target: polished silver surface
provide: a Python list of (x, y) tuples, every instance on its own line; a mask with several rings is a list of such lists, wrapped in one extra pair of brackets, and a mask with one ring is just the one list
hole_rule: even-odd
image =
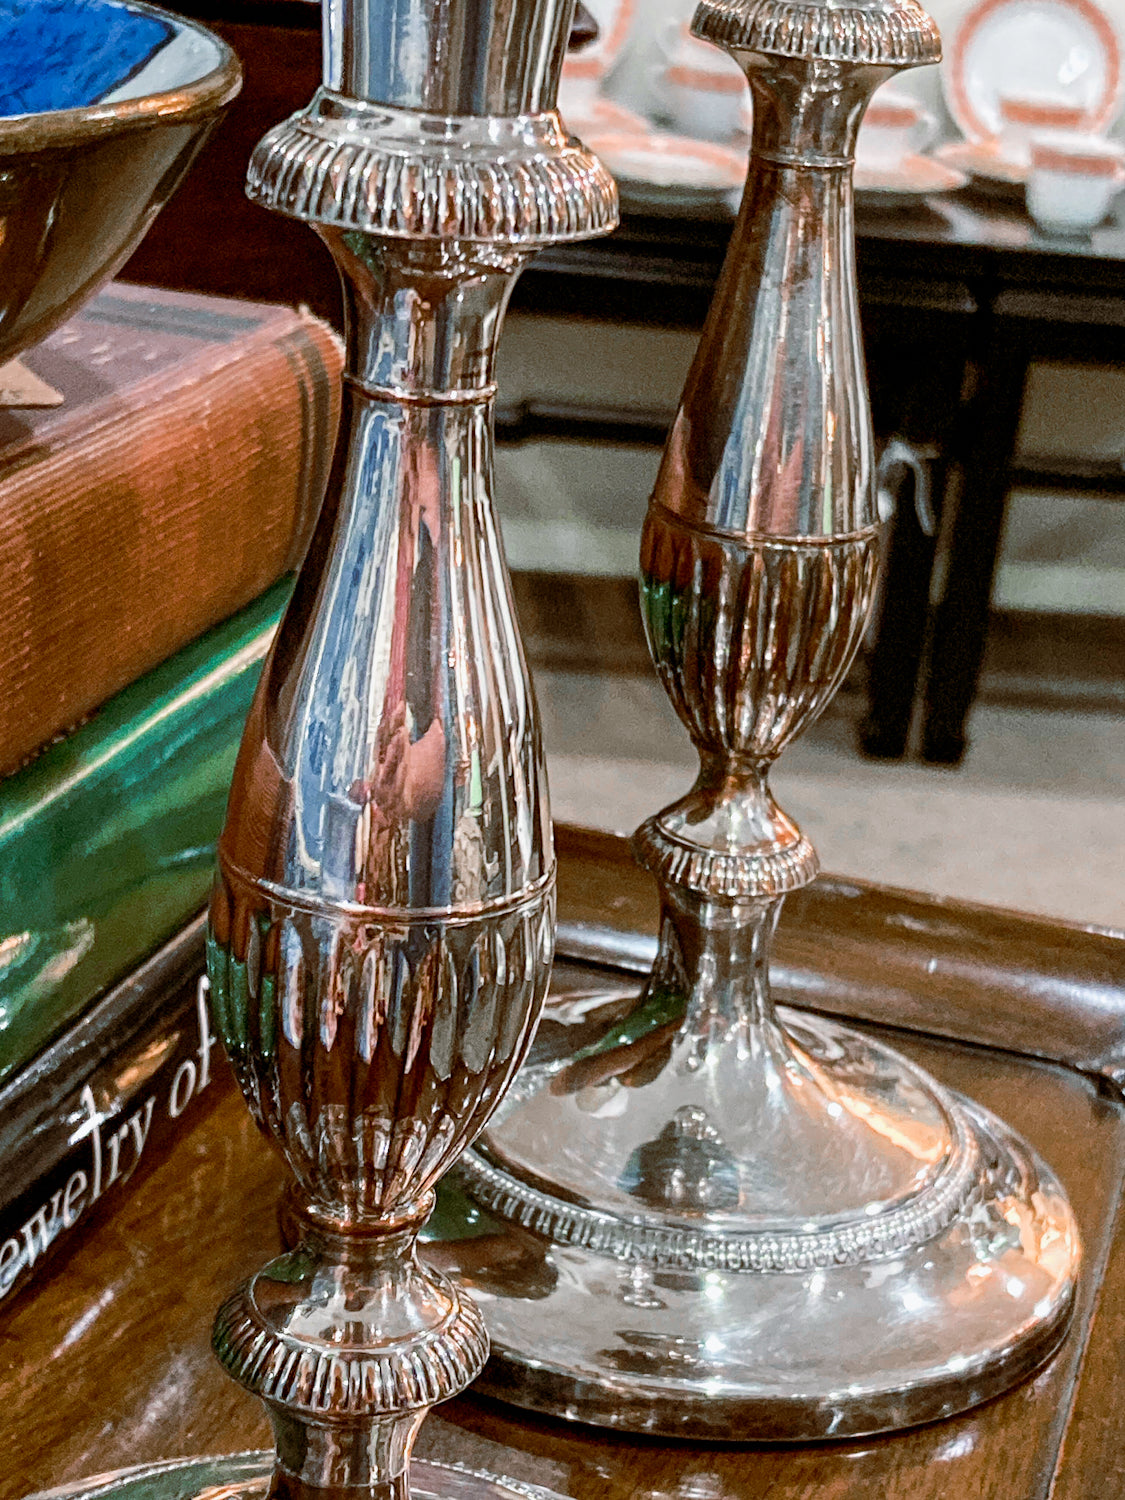
[[(876, 885), (856, 878), (822, 875), (813, 887), (787, 903), (771, 957), (770, 988), (780, 1000), (842, 1018), (894, 1025), (900, 1031), (941, 1037), (962, 1044), (1005, 1051), (1060, 1064), (1085, 1074), (1115, 1094), (1125, 1093), (1125, 996), (1118, 981), (1125, 962), (1125, 934)], [(648, 976), (659, 948), (655, 936), (584, 921), (562, 920), (556, 928), (556, 959), (610, 966), (624, 975)]]
[(493, 117), (528, 115), (553, 109), (574, 3), (513, 4), (510, 0), (380, 0), (324, 0), (324, 80), (329, 89), (356, 99), (435, 115)]
[[(600, 165), (562, 130), (552, 104), (571, 8), (564, 0), (521, 0), (496, 12), (450, 0), (369, 0), (328, 10), (328, 87), (258, 146), (248, 175), (251, 197), (318, 227), (344, 280), (348, 351), (340, 442), (322, 513), (246, 724), (220, 847), (208, 942), (216, 1020), (253, 1113), (283, 1154), (292, 1178), (287, 1212), (299, 1243), (237, 1290), (219, 1310), (212, 1342), (226, 1369), (266, 1403), (278, 1443), (270, 1495), (295, 1500), (407, 1496), (412, 1443), (428, 1408), (466, 1386), (483, 1366), (488, 1344), (479, 1311), (459, 1287), (418, 1260), (414, 1244), (438, 1180), (492, 1114), (524, 1055), (547, 985), (553, 943), (554, 860), (537, 710), (522, 651), (491, 497), (493, 360), (508, 294), (534, 246), (601, 232), (614, 224), (615, 189)], [(464, 1494), (507, 1495), (496, 1483)], [(443, 1474), (441, 1493), (463, 1493)]]
[[(215, 1457), (173, 1460), (129, 1468), (38, 1493), (27, 1500), (121, 1500), (268, 1500), (278, 1492), (270, 1488), (274, 1455), (262, 1452), (249, 1452)], [(498, 1480), (459, 1465), (420, 1461), (415, 1464), (413, 1494), (416, 1500), (552, 1500), (547, 1491), (524, 1483)]]
[[(448, 1231), (440, 1247), (441, 1263), (481, 1300), (494, 1354), (476, 1388), (507, 1401), (611, 1428), (714, 1441), (764, 1442), (855, 1437), (950, 1416), (1007, 1388), (1051, 1355), (1067, 1331), (1079, 1248), (1066, 1195), (1044, 1161), (992, 1116), (960, 1097), (937, 1090), (972, 1143), (974, 1183), (950, 1217), (936, 1218), (892, 1244), (857, 1248), (847, 1225), (797, 1235), (726, 1233), (721, 1222), (721, 1154), (651, 1153), (665, 1179), (676, 1170), (689, 1195), (710, 1197), (712, 1230), (675, 1238), (654, 1216), (596, 1215), (578, 1208), (529, 1203), (526, 1183), (518, 1182), (518, 1198), (494, 1191), (473, 1165), (462, 1174), (461, 1235)], [(837, 1025), (782, 1009), (780, 1019), (795, 1042), (814, 1050), (827, 1047), (909, 1076), (906, 1060)]]
[(1002, 1389), (1052, 1353), (1068, 1322), (1080, 1252), (1073, 1214), (1050, 1170), (1000, 1124), (880, 1043), (830, 1020), (776, 1013), (768, 981), (772, 938), (783, 898), (816, 877), (815, 851), (768, 791), (771, 763), (822, 711), (841, 683), (867, 626), (879, 567), (876, 475), (857, 309), (850, 174), (856, 132), (870, 92), (900, 66), (937, 59), (937, 32), (912, 0), (847, 5), (702, 0), (693, 29), (725, 45), (745, 68), (755, 98), (752, 158), (740, 215), (649, 505), (641, 546), (642, 605), (651, 652), (666, 691), (701, 755), (696, 785), (639, 829), (634, 849), (661, 889), (661, 939), (645, 991), (623, 1010), (619, 993), (554, 1005), (528, 1065), (458, 1173), (470, 1207), (450, 1218), (441, 1252), (468, 1284), (480, 1284), (471, 1251), (479, 1214), (534, 1267), (523, 1284), (491, 1285), (484, 1305), (494, 1349), (486, 1390), (563, 1416), (646, 1431), (769, 1441), (874, 1433), (950, 1414)]
[(272, 129), (256, 149), (248, 174), (249, 195), (264, 206), (310, 222), (396, 239), (480, 242), (491, 247), (532, 248), (604, 232), (616, 223), (617, 202), (615, 184), (599, 161), (566, 132), (554, 110), (511, 118), (450, 117), (367, 104), (321, 89), (308, 108)]

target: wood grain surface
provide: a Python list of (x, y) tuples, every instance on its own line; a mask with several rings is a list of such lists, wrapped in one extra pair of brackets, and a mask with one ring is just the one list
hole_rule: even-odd
[[(968, 1092), (1023, 1131), (1051, 1162), (1070, 1194), (1083, 1228), (1087, 1267), (1072, 1333), (1057, 1357), (1031, 1381), (966, 1416), (878, 1441), (804, 1447), (707, 1446), (630, 1438), (530, 1416), (466, 1394), (438, 1410), (424, 1426), (418, 1452), (488, 1466), (550, 1487), (577, 1500), (842, 1500), (1048, 1500), (1077, 1500), (1125, 1493), (1118, 1392), (1125, 1362), (1125, 1246), (1113, 1237), (1125, 1160), (1125, 1115), (1115, 1092), (1072, 1068), (900, 1031), (893, 1040), (946, 1082)], [(267, 1444), (267, 1425), (257, 1405), (223, 1375), (209, 1352), (209, 1324), (220, 1297), (279, 1248), (276, 1209), (283, 1181), (282, 1164), (256, 1132), (230, 1081), (215, 1089), (215, 1104), (169, 1156), (153, 1165), (112, 1217), (91, 1218), (84, 1237), (41, 1283), (0, 1313), (0, 1500), (123, 1465), (185, 1454), (229, 1452)], [(656, 910), (648, 878), (633, 870), (623, 844), (562, 839), (561, 914), (651, 929)]]

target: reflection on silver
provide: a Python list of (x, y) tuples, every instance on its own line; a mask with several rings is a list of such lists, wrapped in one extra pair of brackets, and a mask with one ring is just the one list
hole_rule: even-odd
[[(488, 1342), (477, 1308), (450, 1280), (418, 1261), (414, 1241), (432, 1206), (434, 1185), (493, 1112), (522, 1059), (546, 988), (553, 944), (554, 863), (537, 711), (522, 652), (491, 498), (493, 358), (512, 282), (536, 246), (604, 232), (616, 218), (614, 185), (597, 161), (564, 132), (552, 106), (571, 8), (564, 0), (518, 0), (493, 12), (471, 0), (350, 0), (328, 7), (326, 84), (307, 110), (267, 134), (250, 164), (249, 193), (265, 205), (315, 224), (338, 262), (345, 288), (348, 358), (341, 442), (318, 526), (251, 709), (232, 785), (210, 918), (209, 961), (217, 1020), (251, 1110), (284, 1155), (293, 1180), (287, 1211), (300, 1243), (229, 1297), (217, 1316), (213, 1344), (226, 1369), (265, 1402), (277, 1435), (276, 1497), (407, 1497), (410, 1448), (427, 1408), (467, 1385), (484, 1363)], [(508, 1487), (449, 1478), (449, 1493), (507, 1497)]]
[[(147, 1464), (96, 1476), (79, 1485), (70, 1484), (31, 1496), (28, 1500), (127, 1500), (276, 1500), (295, 1491), (274, 1488), (273, 1455), (262, 1452), (247, 1452), (204, 1459), (181, 1459)], [(460, 1465), (449, 1465), (420, 1460), (414, 1466), (413, 1500), (555, 1500), (550, 1494), (536, 1486), (510, 1480), (502, 1481)]]
[(552, 112), (574, 7), (564, 4), (512, 4), (505, 0), (464, 0), (459, 3), (410, 0), (324, 0), (325, 83), (329, 89), (354, 99), (447, 117), (515, 117)]
[[(1053, 1351), (1066, 1326), (1080, 1253), (1072, 1212), (1051, 1172), (998, 1122), (943, 1088), (891, 1049), (831, 1020), (776, 1013), (769, 992), (769, 950), (782, 899), (817, 874), (813, 848), (769, 794), (771, 762), (822, 711), (842, 681), (867, 624), (879, 562), (874, 457), (860, 339), (853, 257), (851, 161), (857, 127), (871, 91), (898, 67), (937, 59), (937, 32), (913, 0), (788, 5), (782, 0), (702, 0), (693, 29), (728, 48), (747, 72), (754, 97), (754, 152), (737, 227), (655, 485), (640, 549), (647, 638), (662, 682), (701, 756), (695, 787), (640, 828), (635, 851), (660, 884), (663, 928), (648, 987), (624, 1015), (616, 999), (555, 1012), (503, 1106), (458, 1170), (464, 1190), (494, 1220), (494, 1245), (517, 1232), (540, 1249), (534, 1292), (512, 1282), (487, 1304), (495, 1357), (484, 1380), (491, 1393), (559, 1414), (636, 1430), (769, 1440), (869, 1434), (952, 1413), (1004, 1388)], [(480, 1258), (453, 1236), (441, 1252), (472, 1286)]]

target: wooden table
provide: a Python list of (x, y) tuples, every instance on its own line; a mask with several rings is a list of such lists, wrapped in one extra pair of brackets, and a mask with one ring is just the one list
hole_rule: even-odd
[[(1119, 1396), (1125, 1374), (1125, 1240), (1114, 1237), (1125, 1161), (1125, 1113), (1118, 1084), (1125, 1075), (1125, 937), (825, 879), (788, 902), (779, 936), (775, 986), (782, 996), (896, 1025), (896, 1044), (1001, 1113), (1029, 1136), (1058, 1170), (1081, 1220), (1087, 1259), (1076, 1322), (1064, 1348), (1035, 1379), (969, 1415), (880, 1441), (806, 1447), (707, 1446), (636, 1439), (539, 1419), (466, 1395), (442, 1407), (424, 1426), (419, 1452), (503, 1470), (583, 1500), (946, 1500), (1080, 1500), (1125, 1495), (1125, 1434)], [(267, 1444), (267, 1426), (258, 1406), (222, 1374), (207, 1347), (212, 1314), (223, 1294), (279, 1248), (275, 1217), (283, 1171), (228, 1082), (213, 1091), (214, 1102), (170, 1153), (152, 1166), (111, 1218), (91, 1218), (85, 1234), (43, 1282), (1, 1312), (0, 1500), (118, 1466), (186, 1454), (229, 1452)], [(560, 908), (563, 919), (620, 928), (626, 951), (655, 926), (654, 890), (619, 840), (562, 829)]]

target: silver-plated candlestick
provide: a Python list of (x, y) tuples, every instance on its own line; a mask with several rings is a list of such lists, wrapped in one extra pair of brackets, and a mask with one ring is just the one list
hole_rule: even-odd
[[(484, 1388), (519, 1403), (610, 1426), (722, 1438), (799, 1439), (872, 1433), (950, 1414), (1001, 1390), (1051, 1354), (1065, 1331), (1080, 1255), (1074, 1220), (1061, 1187), (1034, 1152), (976, 1106), (950, 1093), (877, 1039), (815, 1016), (775, 1013), (768, 985), (769, 946), (783, 896), (815, 878), (815, 852), (768, 792), (770, 764), (831, 700), (856, 652), (872, 604), (879, 553), (872, 440), (857, 307), (851, 181), (854, 140), (870, 92), (897, 69), (938, 59), (938, 33), (913, 0), (701, 0), (692, 29), (727, 48), (748, 73), (755, 103), (752, 160), (738, 223), (652, 497), (642, 541), (642, 597), (649, 642), (662, 682), (701, 756), (694, 788), (639, 829), (636, 854), (658, 879), (663, 913), (659, 954), (649, 985), (629, 1013), (591, 1001), (551, 1009), (554, 1024), (460, 1172), (470, 1198), (540, 1266), (526, 1285), (489, 1283), (488, 1321), (495, 1351)], [(457, 1259), (457, 1229), (442, 1250)], [(463, 1258), (465, 1284), (480, 1278)]]
[[(437, 1180), (492, 1114), (523, 1056), (546, 988), (553, 945), (554, 865), (537, 711), (522, 652), (491, 498), (493, 355), (512, 282), (537, 247), (608, 231), (617, 216), (613, 180), (561, 126), (553, 104), (573, 6), (564, 0), (328, 0), (324, 85), (309, 107), (266, 136), (250, 164), (249, 194), (264, 205), (315, 225), (337, 259), (345, 290), (348, 348), (342, 433), (325, 506), (248, 720), (233, 782), (211, 915), (209, 961), (216, 1017), (247, 1100), (293, 1174), (289, 1208), (301, 1240), (227, 1299), (216, 1320), (213, 1343), (225, 1368), (266, 1403), (278, 1440), (271, 1496), (305, 1500), (407, 1496), (411, 1444), (428, 1407), (467, 1386), (486, 1360), (487, 1335), (473, 1302), (414, 1253)], [(478, 1494), (497, 1500), (511, 1489), (481, 1480)], [(468, 1500), (464, 1474), (446, 1487)]]

